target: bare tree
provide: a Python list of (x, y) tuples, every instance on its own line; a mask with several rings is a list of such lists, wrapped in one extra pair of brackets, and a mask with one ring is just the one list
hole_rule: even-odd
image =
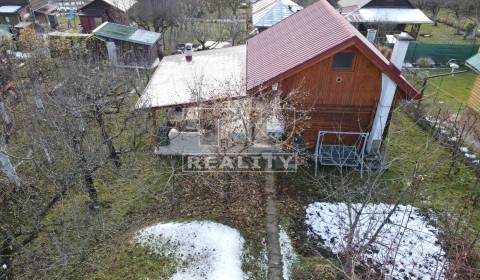
[(433, 20), (435, 26), (437, 26), (438, 15), (441, 9), (445, 7), (445, 0), (415, 0), (414, 2), (416, 6), (420, 9), (427, 10), (429, 10), (432, 16), (432, 20)]
[(426, 4), (426, 6), (430, 11), (432, 15), (433, 23), (434, 21), (434, 26), (437, 26), (438, 24), (438, 15), (441, 9), (444, 5), (443, 0), (428, 0)]
[[(129, 12), (129, 16), (142, 27), (148, 30), (153, 27), (154, 31), (162, 33), (164, 35), (168, 29), (178, 25), (182, 16), (182, 4), (187, 1), (154, 0), (140, 0)], [(163, 36), (163, 45), (165, 45), (165, 36)]]
[[(141, 114), (135, 114), (131, 111), (132, 100), (136, 99), (135, 88), (140, 76), (132, 75), (132, 70), (112, 67), (109, 63), (99, 63), (67, 48), (63, 55), (53, 58), (43, 48), (43, 41), (35, 37), (27, 40), (35, 44), (23, 46), (31, 52), (24, 59), (11, 56), (11, 52), (0, 52), (1, 61), (9, 61), (8, 66), (13, 74), (9, 77), (2, 75), (8, 81), (14, 81), (14, 92), (9, 85), (5, 92), (2, 80), (2, 98), (7, 96), (12, 102), (4, 103), (10, 112), (7, 132), (14, 132), (5, 139), (14, 137), (15, 150), (8, 153), (12, 165), (22, 172), (14, 174), (24, 183), (20, 189), (2, 189), (0, 200), (0, 214), (2, 218), (0, 226), (0, 278), (9, 277), (17, 270), (21, 270), (21, 266), (15, 267), (15, 258), (42, 233), (52, 228), (44, 219), (72, 189), (80, 190), (88, 194), (90, 214), (94, 216), (100, 211), (103, 203), (98, 197), (96, 176), (98, 172), (110, 172), (122, 177), (125, 171), (125, 157), (137, 150), (138, 140), (145, 131), (136, 121)], [(50, 235), (53, 243), (59, 242), (54, 235)], [(10, 158), (16, 159), (14, 164)]]
[(471, 34), (472, 38), (476, 38), (478, 34), (478, 30), (480, 27), (480, 2), (478, 1), (468, 1), (466, 0), (462, 2), (465, 8), (466, 14), (468, 16), (472, 18), (474, 23), (473, 24), (473, 28)]
[(14, 85), (13, 61), (7, 53), (7, 47), (3, 46), (0, 46), (0, 59), (1, 63), (0, 68), (0, 164), (3, 174), (8, 178), (9, 182), (16, 186), (17, 188), (21, 186), (21, 181), (10, 159), (8, 145), (13, 124), (10, 114), (8, 111), (8, 101), (15, 98)]
[(465, 3), (461, 1), (447, 0), (445, 4), (448, 9), (450, 9), (455, 18), (455, 26), (456, 32), (454, 33), (458, 35), (462, 33), (461, 32), (462, 27), (461, 22), (463, 16), (465, 11), (464, 10), (464, 5)]

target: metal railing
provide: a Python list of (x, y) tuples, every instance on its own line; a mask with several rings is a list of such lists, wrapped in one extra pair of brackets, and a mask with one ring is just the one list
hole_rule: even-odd
[[(363, 173), (365, 151), (367, 139), (368, 139), (369, 133), (355, 132), (325, 131), (318, 131), (315, 153), (315, 176), (318, 176), (318, 165), (330, 166), (351, 167), (359, 168), (362, 173)], [(328, 135), (334, 135), (339, 141), (339, 143), (331, 144), (324, 144), (324, 138)], [(342, 138), (349, 136), (358, 138), (351, 144), (342, 144)]]

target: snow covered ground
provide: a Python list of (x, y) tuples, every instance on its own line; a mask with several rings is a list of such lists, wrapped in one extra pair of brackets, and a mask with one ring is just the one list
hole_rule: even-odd
[(241, 268), (242, 264), (241, 258), (244, 244), (244, 240), (238, 231), (230, 227), (218, 223), (206, 221), (199, 222), (198, 221), (185, 223), (172, 223), (158, 224), (141, 230), (136, 238), (137, 242), (146, 247), (150, 248), (159, 254), (171, 256), (180, 263), (188, 262), (189, 266), (178, 269), (171, 280), (199, 279), (223, 280), (227, 275), (229, 280), (240, 280), (244, 279), (244, 274)]
[[(172, 257), (178, 264), (177, 271), (170, 280), (195, 280), (199, 279), (214, 280), (238, 280), (249, 279), (248, 275), (242, 271), (242, 260), (252, 256), (244, 256), (249, 252), (244, 247), (246, 242), (237, 230), (221, 224), (209, 221), (192, 221), (194, 222), (176, 223), (177, 222), (158, 224), (144, 229), (138, 232), (135, 241), (145, 247), (149, 248), (158, 254)], [(283, 228), (280, 228), (280, 241), (282, 257), (284, 280), (290, 279), (291, 269), (297, 258), (295, 254), (289, 237)], [(266, 247), (260, 260), (255, 261), (266, 276), (267, 264)]]
[(294, 264), (297, 260), (297, 258), (292, 245), (289, 237), (284, 229), (280, 226), (279, 235), (279, 239), (282, 258), (282, 262), (283, 276), (284, 280), (289, 280), (291, 277), (291, 271)]
[[(396, 210), (382, 229), (375, 242), (362, 256), (364, 263), (371, 261), (377, 264), (383, 264), (384, 272), (388, 279), (444, 279), (445, 268), (447, 264), (444, 252), (438, 239), (438, 230), (429, 224), (420, 214), (416, 207), (399, 205)], [(345, 238), (348, 233), (349, 225), (356, 217), (355, 210), (349, 216), (346, 203), (323, 203), (317, 202), (309, 205), (306, 210), (306, 223), (309, 227), (309, 236), (321, 242), (320, 246), (329, 250), (336, 254), (340, 254), (345, 250), (346, 242)], [(358, 245), (363, 245), (369, 237), (373, 235), (385, 219), (393, 206), (388, 204), (367, 204), (360, 216), (360, 222), (356, 229), (354, 243)], [(361, 205), (353, 204), (356, 211), (360, 210)]]

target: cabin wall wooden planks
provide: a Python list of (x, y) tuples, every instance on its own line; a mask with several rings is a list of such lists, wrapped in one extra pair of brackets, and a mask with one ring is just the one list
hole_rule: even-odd
[[(338, 70), (332, 69), (333, 55), (289, 77), (282, 81), (282, 92), (286, 94), (293, 91), (297, 92), (293, 98), (295, 104), (302, 104), (302, 109), (308, 116), (302, 129), (302, 133), (308, 148), (313, 148), (316, 143), (316, 138), (319, 131), (369, 132), (381, 91), (381, 71), (365, 56), (354, 45), (341, 52), (355, 53), (352, 70)], [(346, 142), (352, 142), (347, 139), (342, 139)]]
[(470, 96), (468, 101), (467, 106), (478, 114), (480, 115), (480, 76), (477, 77)]

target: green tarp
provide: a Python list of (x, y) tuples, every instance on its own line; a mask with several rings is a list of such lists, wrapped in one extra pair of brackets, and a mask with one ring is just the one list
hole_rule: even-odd
[(146, 45), (152, 45), (156, 43), (160, 38), (162, 34), (140, 29), (135, 27), (118, 24), (106, 22), (93, 31), (93, 34), (100, 37), (117, 40), (129, 42)]
[[(465, 61), (477, 53), (478, 53), (480, 45), (461, 45), (439, 44), (421, 44), (413, 41), (410, 45), (406, 55), (405, 61), (411, 63), (416, 63), (419, 58), (429, 58), (433, 59), (436, 64), (446, 64), (449, 60), (454, 59), (461, 62)], [(389, 47), (393, 48), (392, 44), (389, 45)]]
[(466, 65), (470, 68), (476, 72), (480, 74), (480, 53), (477, 54), (470, 58), (466, 61)]

